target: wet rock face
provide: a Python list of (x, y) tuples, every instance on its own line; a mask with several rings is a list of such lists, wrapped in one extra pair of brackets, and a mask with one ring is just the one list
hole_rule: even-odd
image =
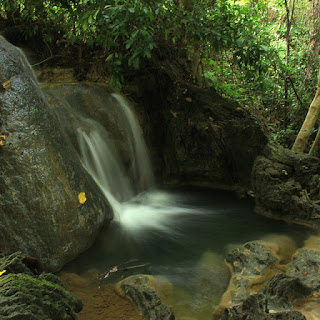
[(320, 228), (320, 208), (319, 204), (320, 196), (320, 160), (305, 154), (297, 154), (278, 146), (268, 145), (261, 156), (256, 159), (252, 173), (252, 185), (255, 196), (255, 200), (256, 204), (255, 211), (263, 215), (282, 219), (294, 222), (305, 223)]
[(82, 301), (66, 290), (60, 280), (52, 274), (44, 273), (36, 277), (31, 270), (22, 262), (26, 257), (20, 253), (15, 253), (0, 260), (0, 264), (1, 268), (5, 268), (6, 272), (0, 276), (0, 318), (4, 320), (41, 320), (45, 319), (52, 320), (73, 320), (77, 319), (76, 313), (80, 312), (82, 308)]
[(160, 57), (152, 61), (150, 66), (135, 76), (132, 82), (128, 82), (124, 89), (137, 104), (136, 109), (140, 117), (145, 136), (149, 145), (158, 175), (165, 183), (205, 183), (218, 186), (228, 187), (238, 185), (249, 188), (250, 183), (250, 175), (254, 161), (266, 144), (267, 139), (254, 119), (236, 103), (223, 98), (212, 88), (206, 89), (190, 85), (183, 79), (183, 75), (189, 74), (185, 70), (185, 57), (172, 58), (172, 53), (167, 57), (163, 47)]
[[(15, 47), (7, 42), (4, 38), (0, 37), (0, 122), (0, 134), (5, 136), (4, 146), (0, 146), (0, 221), (0, 251), (7, 252), (13, 252), (19, 250), (28, 255), (39, 259), (43, 267), (47, 270), (57, 270), (91, 245), (100, 229), (111, 217), (111, 211), (104, 197), (92, 179), (83, 168), (73, 148), (64, 138), (60, 129), (59, 122), (40, 91), (31, 68), (22, 53)], [(85, 192), (86, 202), (81, 205), (78, 200), (79, 192)]]
[(134, 302), (134, 303), (140, 311), (147, 319), (152, 320), (174, 320), (175, 318), (172, 310), (170, 306), (162, 303), (160, 298), (156, 290), (150, 286), (150, 282), (152, 281), (149, 276), (143, 275), (137, 275), (126, 278), (118, 284), (118, 292), (125, 296)]
[(170, 112), (166, 115), (168, 127), (167, 148), (171, 149), (174, 161), (170, 158), (166, 158), (166, 164), (172, 174), (177, 175), (188, 181), (206, 181), (224, 185), (239, 185), (248, 186), (250, 182), (248, 178), (255, 158), (267, 141), (259, 127), (238, 105), (220, 97), (214, 90), (207, 90), (191, 86), (186, 88), (185, 92), (181, 95), (179, 103), (171, 106), (173, 112), (177, 114), (176, 118)]

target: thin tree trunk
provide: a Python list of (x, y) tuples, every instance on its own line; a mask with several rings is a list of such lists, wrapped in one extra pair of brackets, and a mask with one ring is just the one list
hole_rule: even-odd
[(297, 152), (303, 152), (317, 120), (320, 112), (320, 73), (318, 76), (318, 85), (316, 93), (314, 98), (311, 104), (308, 112), (303, 124), (301, 128), (294, 144), (292, 148), (292, 151)]
[(319, 140), (320, 136), (320, 128), (319, 126), (318, 131), (316, 137), (309, 152), (309, 155), (312, 155)]
[[(295, 0), (292, 1), (292, 5), (290, 10), (287, 0), (285, 0), (286, 16), (286, 64), (287, 68), (289, 66), (290, 48), (290, 44), (291, 40), (290, 36), (290, 32), (293, 20), (295, 7)], [(289, 86), (287, 76), (288, 78), (288, 74), (286, 74), (285, 77), (284, 90), (285, 88), (285, 106), (288, 107), (289, 105)]]
[(320, 21), (320, 1), (318, 0), (313, 0), (312, 3), (312, 14), (311, 31), (311, 35), (310, 48), (311, 54), (316, 55), (318, 54), (319, 47), (320, 27), (319, 25)]

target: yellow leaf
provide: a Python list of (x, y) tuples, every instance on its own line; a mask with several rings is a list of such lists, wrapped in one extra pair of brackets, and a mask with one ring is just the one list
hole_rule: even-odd
[(3, 141), (0, 140), (0, 146), (3, 146)]
[(0, 139), (5, 141), (6, 140), (6, 136), (4, 135), (0, 135)]
[(87, 199), (86, 198), (85, 192), (82, 192), (78, 194), (78, 199), (80, 204), (84, 204), (85, 203)]
[(177, 113), (176, 113), (171, 110), (170, 109), (170, 113), (176, 118), (177, 118)]
[(12, 81), (8, 80), (2, 83), (2, 87), (5, 89), (9, 88), (11, 84), (11, 82)]
[(241, 107), (237, 107), (237, 111), (238, 109), (239, 111), (243, 109)]
[(5, 273), (6, 273), (7, 270), (3, 270), (1, 271), (0, 272), (0, 276), (1, 276)]
[(192, 99), (191, 97), (187, 97), (186, 99), (189, 103), (190, 101), (191, 103)]

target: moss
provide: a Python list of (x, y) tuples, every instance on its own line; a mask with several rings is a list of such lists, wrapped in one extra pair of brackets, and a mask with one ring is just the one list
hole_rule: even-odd
[[(0, 319), (5, 320), (22, 320), (26, 319), (31, 320), (66, 320), (77, 319), (76, 313), (81, 311), (82, 307), (82, 301), (71, 293), (67, 291), (59, 279), (55, 275), (48, 273), (41, 274), (40, 276), (34, 276), (32, 273), (21, 261), (24, 257), (22, 254), (18, 253), (0, 259), (0, 265), (8, 267), (14, 265), (20, 266), (21, 268), (10, 268), (9, 273), (5, 274), (0, 277)], [(26, 273), (21, 273), (17, 270), (22, 268)], [(14, 269), (17, 271), (15, 274)]]
[(10, 273), (24, 273), (32, 275), (32, 271), (21, 261), (26, 257), (20, 252), (16, 252), (12, 254), (4, 257), (0, 259), (0, 271), (2, 270), (6, 270), (8, 275), (9, 272)]

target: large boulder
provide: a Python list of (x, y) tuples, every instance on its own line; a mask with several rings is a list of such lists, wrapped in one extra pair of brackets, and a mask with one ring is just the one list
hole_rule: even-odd
[(255, 161), (252, 173), (252, 185), (255, 196), (255, 211), (266, 216), (309, 225), (320, 228), (320, 159), (304, 154), (299, 154), (275, 145), (268, 144), (261, 155)]
[(19, 250), (28, 255), (39, 259), (44, 269), (52, 271), (57, 270), (80, 253), (88, 248), (94, 241), (100, 229), (111, 219), (112, 215), (109, 205), (98, 187), (82, 166), (74, 149), (64, 137), (61, 131), (58, 119), (44, 98), (31, 68), (21, 51), (0, 37), (0, 134), (5, 141), (4, 145), (0, 147), (0, 221), (0, 251), (11, 252)]

